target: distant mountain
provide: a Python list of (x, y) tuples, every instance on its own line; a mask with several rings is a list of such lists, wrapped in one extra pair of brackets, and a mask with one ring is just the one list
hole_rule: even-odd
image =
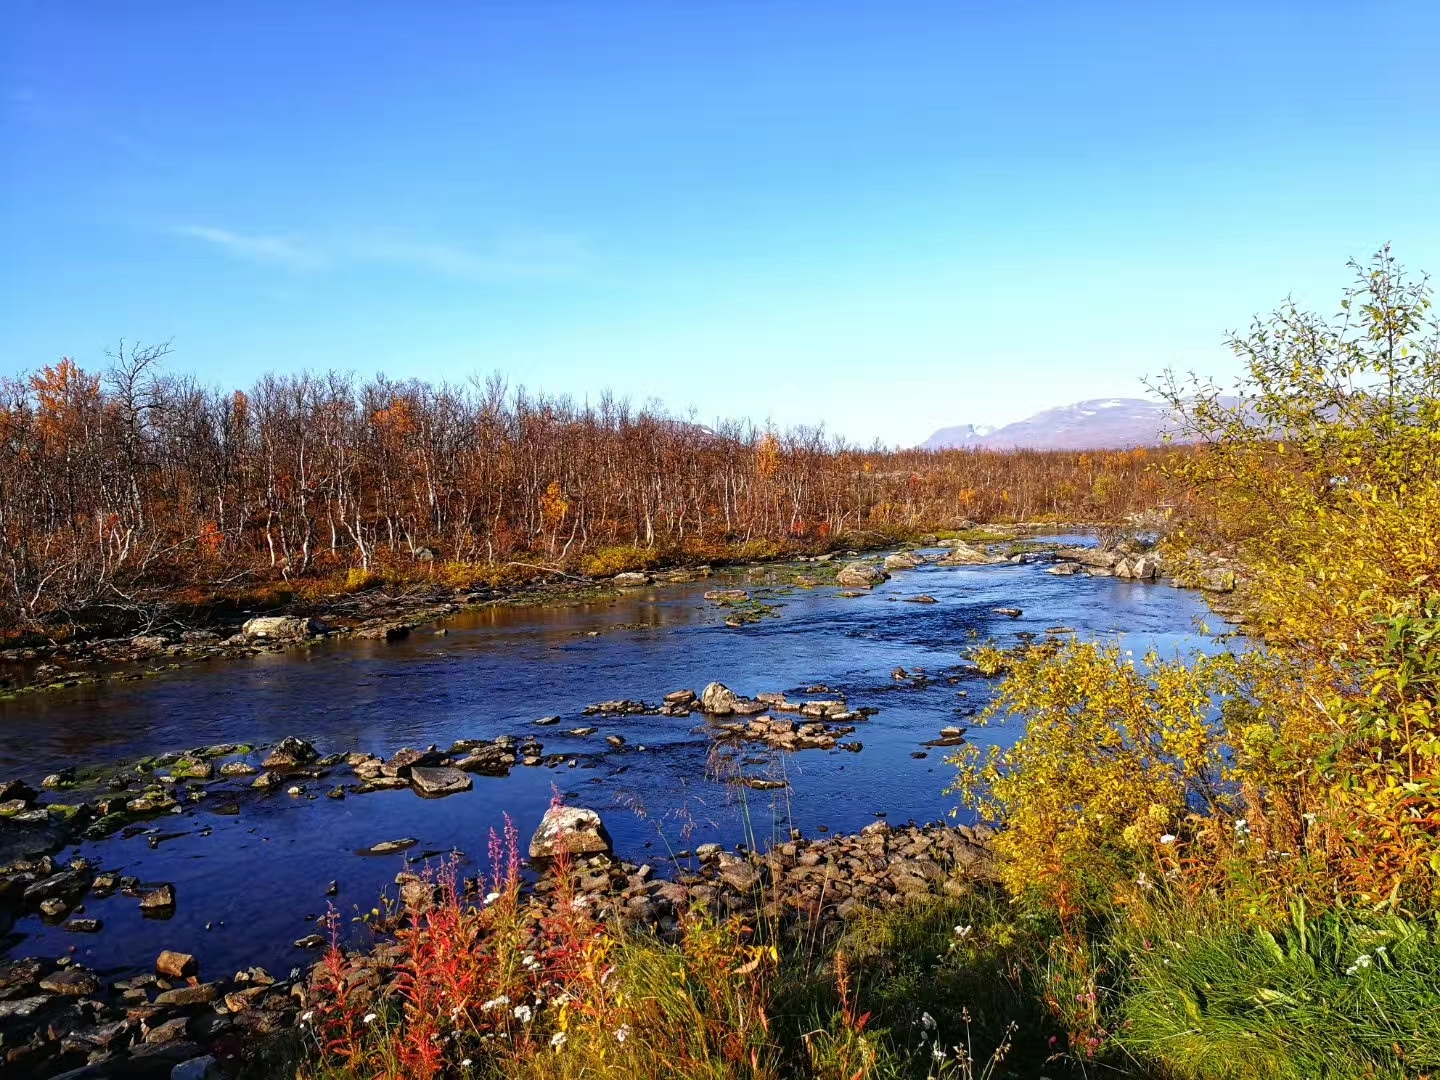
[(1169, 407), (1162, 403), (1145, 399), (1108, 398), (1084, 401), (1040, 412), (1027, 419), (997, 428), (962, 425), (941, 429), (920, 445), (922, 449), (970, 448), (1001, 449), (1106, 449), (1156, 445), (1162, 442), (1162, 434), (1171, 423)]
[(993, 425), (981, 425), (964, 424), (940, 429), (935, 432), (921, 447), (929, 449), (969, 447), (978, 445), (984, 438), (997, 430)]

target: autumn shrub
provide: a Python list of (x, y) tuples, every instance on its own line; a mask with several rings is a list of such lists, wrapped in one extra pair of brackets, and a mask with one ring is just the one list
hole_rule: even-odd
[(1118, 646), (1077, 641), (1058, 650), (1035, 646), (1010, 657), (993, 701), (979, 719), (982, 725), (1012, 716), (1024, 719), (1025, 733), (1009, 747), (963, 747), (953, 759), (959, 769), (958, 794), (984, 817), (1006, 825), (993, 841), (1005, 883), (1016, 893), (1036, 894), (1065, 920), (1112, 904), (1114, 886), (1152, 864), (1148, 852), (1162, 837), (1183, 831), (1195, 811), (1214, 812), (1223, 802), (1222, 743), (1211, 713), (1223, 669), (1220, 661), (1201, 658), (1190, 664), (1126, 656)]
[(317, 1080), (379, 1077), (430, 1080), (439, 1076), (574, 1077), (779, 1078), (767, 1032), (775, 951), (750, 942), (750, 933), (737, 921), (717, 921), (696, 913), (685, 916), (676, 942), (623, 934), (595, 920), (565, 855), (555, 859), (544, 900), (521, 898), (517, 838), (508, 823), (504, 839), (492, 839), (491, 865), (497, 867), (483, 897), (460, 881), (455, 861), (443, 861), (413, 882), (406, 915), (394, 936), (395, 975), (384, 991), (334, 941), (312, 979), (313, 1001), (306, 1018), (313, 1051), (300, 1072)]
[(362, 568), (351, 568), (346, 573), (344, 591), (352, 593), (366, 590), (375, 587), (384, 583), (384, 576), (374, 570)]
[(644, 571), (654, 567), (659, 562), (659, 553), (653, 549), (636, 545), (618, 545), (603, 547), (581, 559), (581, 570), (587, 576), (597, 578), (607, 577), (624, 572)]
[[(1334, 320), (1288, 306), (1230, 340), (1247, 373), (1234, 400), (1209, 387), (1169, 383), (1167, 393), (1198, 447), (1163, 466), (1184, 507), (1164, 545), (1177, 574), (1223, 588), (1233, 583), (1254, 644), (1222, 656), (1130, 657), (1117, 646), (1083, 642), (1006, 653), (981, 647), (974, 655), (1006, 676), (982, 721), (1016, 720), (1024, 729), (1010, 747), (957, 754), (959, 795), (1002, 828), (994, 842), (1001, 879), (1018, 904), (1060, 925), (1048, 947), (1040, 994), (1066, 1027), (1073, 1047), (1111, 1060), (1129, 1053), (1176, 1077), (1415, 1075), (1434, 1068), (1433, 916), (1440, 873), (1440, 342), (1426, 283), (1411, 281), (1383, 250), (1346, 295)], [(1404, 963), (1363, 948), (1371, 940), (1404, 951)]]

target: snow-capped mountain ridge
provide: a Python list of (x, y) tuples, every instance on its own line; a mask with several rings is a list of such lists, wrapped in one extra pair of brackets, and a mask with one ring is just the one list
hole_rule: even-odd
[(1042, 411), (1024, 420), (996, 428), (969, 424), (942, 428), (920, 445), (924, 450), (964, 447), (995, 449), (1106, 449), (1158, 445), (1173, 423), (1168, 405), (1147, 399), (1106, 398), (1093, 399)]

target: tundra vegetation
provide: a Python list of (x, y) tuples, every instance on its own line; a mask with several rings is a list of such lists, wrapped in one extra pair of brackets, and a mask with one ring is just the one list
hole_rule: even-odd
[[(346, 951), (346, 926), (312, 977), (301, 1036), (261, 1069), (319, 1080), (368, 1077), (715, 1078), (843, 1080), (1114, 1075), (1204, 1080), (1427, 1077), (1440, 1072), (1440, 338), (1425, 282), (1408, 278), (1386, 250), (1362, 267), (1334, 317), (1285, 307), (1229, 339), (1246, 372), (1237, 403), (1207, 385), (1170, 378), (1161, 384), (1194, 444), (1170, 453), (1008, 455), (857, 452), (814, 436), (703, 428), (607, 402), (592, 410), (515, 395), (320, 380), (270, 381), (240, 401), (195, 392), (204, 452), (163, 431), (180, 416), (152, 404), (181, 385), (112, 373), (107, 384), (58, 368), (14, 389), (4, 423), (38, 424), (35, 435), (5, 438), (7, 485), (24, 459), (14, 446), (45, 446), (52, 483), (38, 508), (4, 497), (5, 531), (15, 617), (40, 621), (111, 591), (213, 586), (226, 574), (390, 573), (422, 545), (470, 573), (530, 561), (610, 573), (711, 546), (826, 544), (864, 530), (941, 528), (963, 517), (1110, 516), (1170, 505), (1165, 558), (1181, 577), (1232, 567), (1253, 636), (1231, 654), (1139, 658), (1102, 642), (1053, 640), (1012, 649), (981, 643), (972, 658), (998, 681), (983, 722), (1017, 724), (1018, 738), (990, 751), (964, 745), (953, 756), (956, 800), (993, 824), (993, 880), (853, 915), (832, 939), (781, 925), (761, 874), (754, 918), (724, 918), (695, 904), (666, 934), (627, 932), (592, 915), (561, 851), (534, 903), (522, 884), (515, 836), (494, 839), (489, 880), (467, 887), (452, 864), (433, 869), (395, 937), (379, 945), (397, 976), (383, 992)], [(66, 457), (53, 443), (54, 381), (83, 380), (86, 412), (111, 441)], [(148, 387), (142, 419), (116, 429), (130, 383)], [(330, 385), (343, 436), (326, 443), (327, 410), (304, 411)], [(106, 572), (94, 594), (76, 592), (81, 566)], [(228, 443), (204, 425), (245, 412)], [(403, 399), (405, 438), (390, 426)]]
[(587, 404), (507, 388), (499, 379), (441, 386), (328, 373), (266, 376), (246, 391), (224, 392), (161, 370), (169, 348), (120, 344), (104, 372), (88, 372), (65, 358), (28, 376), (0, 380), (0, 627), (54, 640), (79, 632), (124, 631), (159, 614), (265, 607), (386, 585), (427, 582), (459, 588), (512, 585), (553, 573), (602, 577), (664, 565), (769, 557), (898, 539), (972, 519), (1108, 520), (1156, 503), (1161, 479), (1146, 468), (1164, 451), (1017, 454), (862, 450), (814, 429), (763, 430), (741, 423), (703, 424), (606, 396)]
[[(307, 1069), (312, 1076), (441, 1075), (832, 1078), (1117, 1075), (1195, 1078), (1417, 1077), (1440, 1071), (1440, 783), (1440, 342), (1425, 282), (1408, 279), (1386, 250), (1362, 267), (1333, 319), (1287, 306), (1230, 340), (1247, 373), (1238, 403), (1205, 386), (1169, 378), (1162, 386), (1197, 447), (1156, 461), (1144, 484), (1160, 482), (1183, 509), (1165, 538), (1173, 565), (1200, 575), (1218, 553), (1231, 559), (1255, 635), (1248, 648), (1217, 656), (1135, 657), (1104, 643), (1075, 641), (976, 651), (1002, 679), (984, 721), (1024, 725), (1009, 749), (962, 748), (954, 758), (958, 799), (995, 823), (996, 884), (860, 917), (838, 942), (795, 944), (767, 928), (694, 915), (671, 940), (626, 937), (576, 916), (515, 935), (514, 880), (496, 881), (492, 903), (466, 905), (455, 891), (402, 942), (415, 975), (445, 982), (441, 996), (412, 985), (363, 1031), (345, 1018), (343, 987), (329, 1001)], [(440, 955), (488, 968), (473, 990), (455, 990)], [(463, 925), (461, 947), (436, 947)], [(510, 1005), (521, 999), (551, 1003), (542, 1011)]]

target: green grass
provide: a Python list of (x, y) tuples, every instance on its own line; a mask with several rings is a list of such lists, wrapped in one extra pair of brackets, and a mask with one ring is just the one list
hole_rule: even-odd
[(1289, 925), (1274, 931), (1218, 927), (1197, 914), (1177, 908), (1166, 913), (1153, 938), (1128, 941), (1128, 962), (1119, 1009), (1118, 1043), (1140, 1060), (1156, 1062), (1162, 1075), (1182, 1080), (1305, 1080), (1312, 1078), (1413, 1077), (1440, 1070), (1440, 938), (1434, 920), (1335, 912), (1309, 920), (1298, 907)]
[[(811, 1052), (840, 1056), (846, 1048), (847, 1028), (840, 1020), (844, 1009), (836, 985), (836, 957), (844, 955), (851, 1016), (868, 1017), (863, 1028), (875, 1057), (869, 1077), (875, 1080), (918, 1080), (972, 1075), (958, 1060), (957, 1047), (974, 1062), (973, 1075), (999, 1077), (1078, 1076), (1059, 1056), (1066, 1039), (1033, 990), (1033, 978), (1041, 965), (1050, 928), (1024, 916), (996, 891), (979, 888), (960, 897), (931, 896), (892, 910), (869, 912), (857, 918), (822, 964), (789, 963), (783, 967), (778, 1010), (789, 1026), (789, 1045), (798, 1046), (808, 1032)], [(937, 1046), (947, 1056), (943, 1066), (935, 1053)], [(844, 1070), (829, 1069), (823, 1075), (840, 1075)]]

